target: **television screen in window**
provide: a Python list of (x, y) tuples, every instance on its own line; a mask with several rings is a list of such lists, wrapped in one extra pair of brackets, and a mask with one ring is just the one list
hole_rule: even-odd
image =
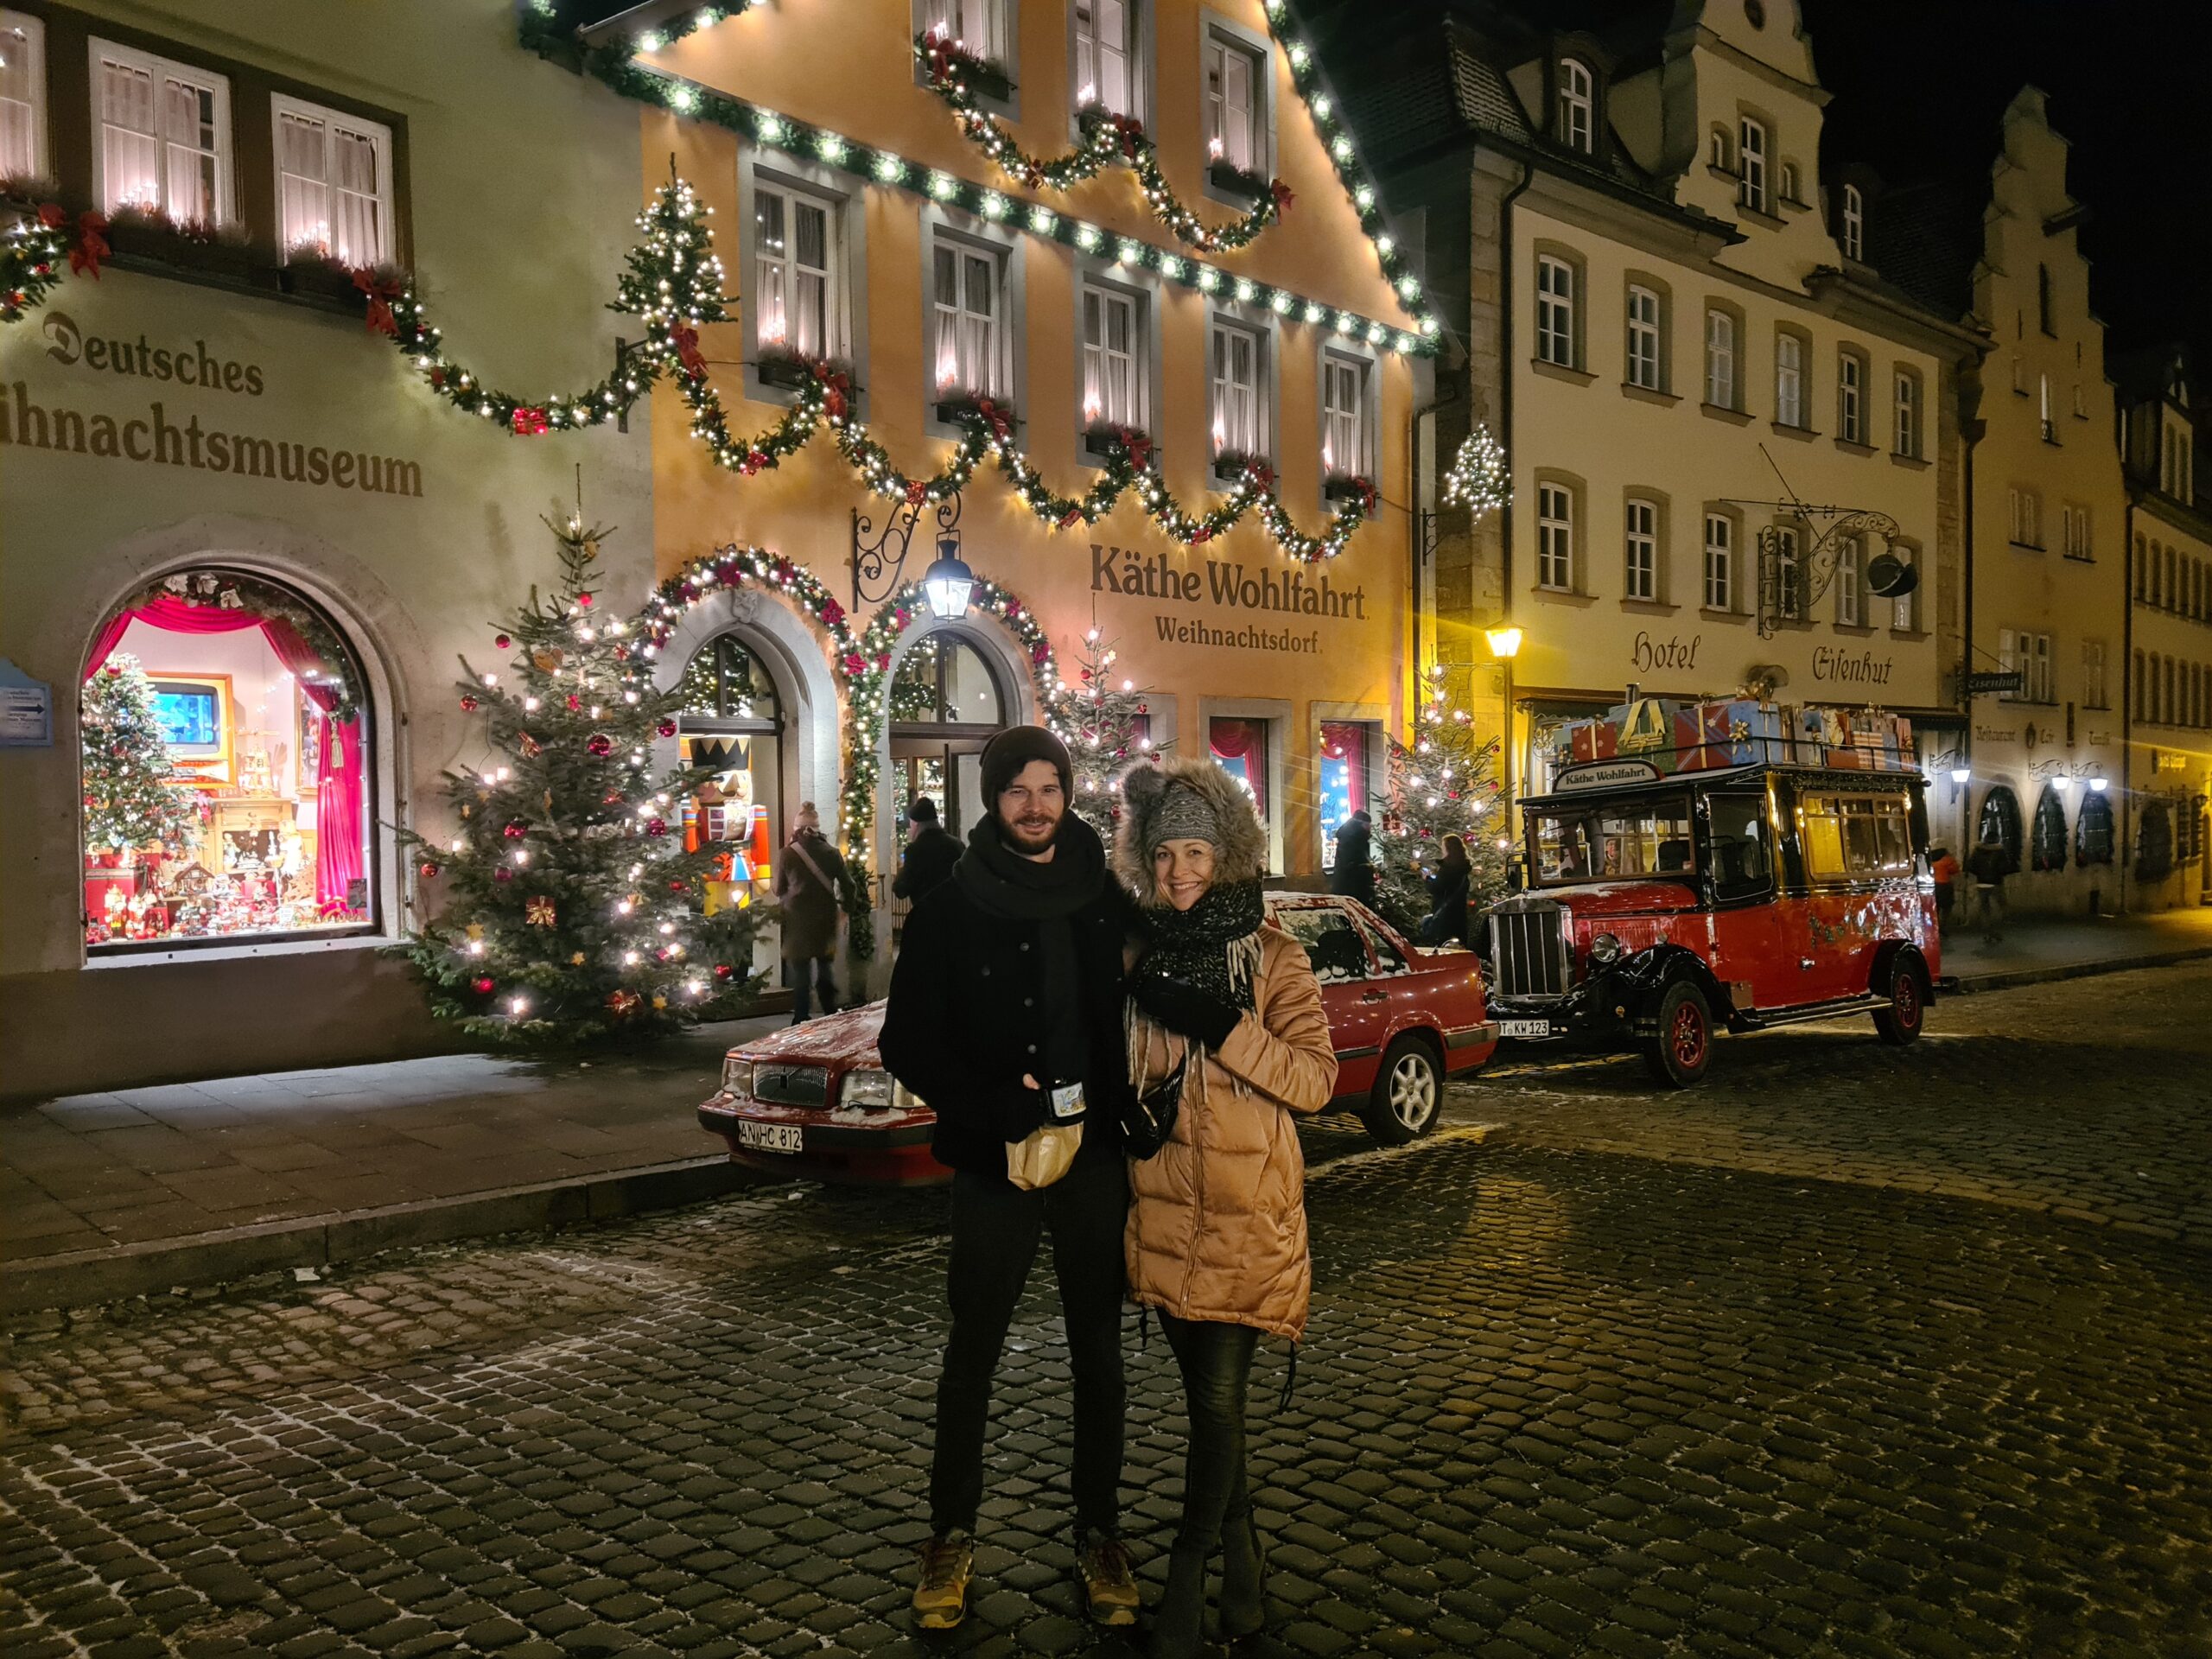
[(154, 685), (156, 717), (172, 759), (218, 758), (223, 753), (222, 712), (219, 689), (205, 684), (156, 681)]

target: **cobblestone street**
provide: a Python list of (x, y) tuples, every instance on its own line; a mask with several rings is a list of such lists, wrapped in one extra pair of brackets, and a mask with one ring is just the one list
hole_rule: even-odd
[[(1254, 1383), (1255, 1453), (1279, 1640), (1300, 1655), (2212, 1655), (2212, 1130), (2205, 1103), (2212, 966), (2196, 964), (1942, 1001), (1916, 1048), (1885, 1048), (1862, 1020), (1723, 1043), (1702, 1090), (1656, 1094), (1634, 1060), (1536, 1068), (1511, 1055), (1454, 1096), (1435, 1137), (1389, 1154), (1337, 1123), (1310, 1130), (1314, 1314), (1287, 1408), (1281, 1344), (1264, 1345)], [(750, 1654), (1138, 1652), (1082, 1624), (1065, 1532), (1065, 1376), (1046, 1275), (1035, 1280), (1002, 1375), (974, 1615), (962, 1632), (923, 1644), (906, 1618), (942, 1319), (942, 1194), (770, 1188), (671, 1216), (391, 1258), (307, 1283), (267, 1281), (19, 1326), (7, 1342), (6, 1654)], [(1162, 1343), (1137, 1352), (1133, 1323), (1127, 1525), (1154, 1594), (1178, 1500), (1179, 1398)]]

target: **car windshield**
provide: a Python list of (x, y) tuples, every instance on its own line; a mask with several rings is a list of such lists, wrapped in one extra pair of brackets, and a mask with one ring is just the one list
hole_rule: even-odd
[(1279, 909), (1274, 918), (1283, 931), (1304, 947), (1318, 979), (1323, 983), (1339, 983), (1367, 977), (1371, 971), (1366, 949), (1349, 914), (1333, 906)]
[(1553, 886), (1643, 877), (1688, 877), (1694, 873), (1696, 864), (1688, 801), (1686, 797), (1633, 804), (1592, 803), (1586, 807), (1532, 809), (1537, 879), (1541, 886)]

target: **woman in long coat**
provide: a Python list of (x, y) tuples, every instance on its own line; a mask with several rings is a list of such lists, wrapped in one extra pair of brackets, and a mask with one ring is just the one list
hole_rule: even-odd
[(1206, 1567), (1217, 1548), (1223, 1558), (1221, 1630), (1231, 1638), (1254, 1633), (1264, 1624), (1261, 1552), (1245, 1467), (1245, 1396), (1255, 1346), (1262, 1333), (1300, 1338), (1311, 1293), (1302, 1154), (1292, 1115), (1319, 1111), (1332, 1096), (1338, 1070), (1318, 982), (1302, 946), (1264, 921), (1265, 834), (1235, 780), (1205, 760), (1174, 757), (1128, 775), (1116, 868), (1138, 895), (1141, 950), (1130, 972), (1131, 1080), (1141, 1090), (1178, 1088), (1180, 1104), (1171, 1140), (1154, 1156), (1134, 1163), (1127, 1250), (1132, 1297), (1158, 1312), (1183, 1376), (1190, 1427), (1183, 1516), (1150, 1649), (1155, 1659), (1178, 1659), (1199, 1652)]

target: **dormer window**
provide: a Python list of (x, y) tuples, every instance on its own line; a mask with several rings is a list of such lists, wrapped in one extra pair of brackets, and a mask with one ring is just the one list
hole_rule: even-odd
[(1712, 168), (1723, 171), (1732, 171), (1730, 137), (1725, 127), (1716, 126), (1711, 131), (1708, 142), (1708, 163)]
[(1841, 243), (1844, 257), (1853, 261), (1863, 261), (1865, 212), (1863, 194), (1859, 187), (1847, 183), (1843, 189), (1843, 202), (1841, 216)]
[(1738, 182), (1738, 203), (1747, 210), (1763, 213), (1770, 212), (1767, 164), (1768, 133), (1764, 124), (1748, 116), (1742, 118), (1739, 129), (1739, 147), (1741, 163)]
[(1558, 135), (1560, 142), (1570, 149), (1587, 155), (1593, 152), (1594, 108), (1592, 76), (1586, 65), (1575, 60), (1567, 59), (1560, 61), (1558, 80)]

